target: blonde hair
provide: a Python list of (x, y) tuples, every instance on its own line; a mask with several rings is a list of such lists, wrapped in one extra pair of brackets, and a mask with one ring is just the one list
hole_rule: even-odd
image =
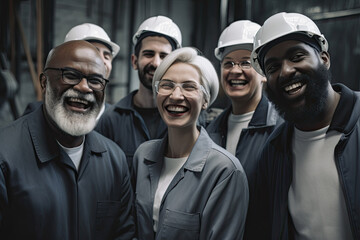
[(156, 81), (160, 81), (168, 69), (175, 63), (179, 62), (186, 63), (192, 65), (197, 68), (200, 74), (201, 78), (201, 84), (205, 90), (205, 99), (209, 106), (214, 102), (218, 94), (219, 88), (219, 82), (217, 74), (215, 69), (210, 61), (206, 58), (202, 56), (198, 55), (198, 51), (191, 47), (183, 47), (175, 50), (165, 57), (161, 64), (157, 68), (154, 74), (153, 81), (152, 83), (154, 96), (156, 96), (155, 83)]

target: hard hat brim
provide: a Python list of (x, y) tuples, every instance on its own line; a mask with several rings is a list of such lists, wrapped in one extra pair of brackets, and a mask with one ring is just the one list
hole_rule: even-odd
[(101, 38), (93, 37), (86, 37), (88, 38), (84, 38), (83, 40), (88, 41), (94, 40), (101, 43), (104, 43), (104, 45), (108, 45), (112, 48), (110, 49), (112, 52), (112, 56), (115, 57), (118, 53), (120, 49), (120, 46), (110, 41), (107, 41)]

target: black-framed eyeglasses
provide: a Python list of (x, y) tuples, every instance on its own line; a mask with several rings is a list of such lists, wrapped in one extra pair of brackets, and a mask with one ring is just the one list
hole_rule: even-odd
[(100, 75), (95, 74), (87, 75), (86, 75), (79, 71), (75, 69), (66, 67), (62, 68), (56, 68), (48, 67), (44, 69), (44, 71), (49, 70), (54, 70), (61, 71), (62, 77), (62, 79), (66, 84), (75, 85), (79, 84), (84, 77), (87, 81), (89, 88), (90, 88), (95, 91), (102, 91), (105, 87), (109, 80), (104, 78)]
[(246, 70), (251, 68), (251, 62), (249, 61), (236, 62), (230, 61), (225, 61), (223, 62), (222, 63), (222, 68), (226, 69), (227, 70), (234, 68), (236, 65), (240, 67), (241, 69)]

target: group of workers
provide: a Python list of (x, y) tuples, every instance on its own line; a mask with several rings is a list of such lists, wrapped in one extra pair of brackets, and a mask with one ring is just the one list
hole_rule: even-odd
[[(39, 79), (45, 101), (29, 107), (26, 114), (0, 130), (0, 239), (137, 239), (141, 240), (162, 239), (275, 239), (360, 239), (360, 94), (341, 84), (331, 84), (330, 59), (327, 40), (312, 20), (303, 14), (282, 12), (269, 17), (262, 26), (248, 20), (240, 20), (232, 23), (222, 32), (214, 52), (221, 65), (219, 77), (212, 63), (194, 47), (182, 47), (181, 31), (172, 20), (164, 16), (151, 17), (142, 23), (133, 37), (134, 51), (131, 57), (131, 66), (138, 72), (139, 88), (113, 105), (106, 104), (105, 92), (113, 61), (120, 49), (100, 26), (87, 23), (76, 26), (69, 31), (63, 43), (51, 50)], [(201, 114), (210, 107), (217, 97), (220, 85), (232, 103), (207, 125), (200, 121)]]

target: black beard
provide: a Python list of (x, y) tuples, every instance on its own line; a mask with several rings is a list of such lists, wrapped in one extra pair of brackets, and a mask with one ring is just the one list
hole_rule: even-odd
[(152, 90), (152, 78), (150, 82), (146, 77), (146, 73), (150, 71), (154, 71), (157, 69), (151, 65), (146, 65), (141, 71), (138, 65), (138, 73), (139, 79), (142, 85), (144, 85), (147, 89)]
[[(318, 68), (314, 72), (312, 76), (308, 74), (302, 74), (298, 77), (301, 79), (307, 84), (306, 89), (304, 96), (305, 100), (305, 105), (299, 108), (292, 108), (287, 100), (285, 100), (278, 96), (267, 85), (266, 92), (268, 97), (271, 102), (273, 102), (277, 110), (282, 117), (286, 120), (293, 123), (311, 123), (314, 119), (319, 118), (323, 115), (327, 104), (328, 90), (328, 84), (331, 79), (331, 72), (323, 64), (319, 64)], [(284, 79), (279, 79), (279, 82), (288, 81)]]

